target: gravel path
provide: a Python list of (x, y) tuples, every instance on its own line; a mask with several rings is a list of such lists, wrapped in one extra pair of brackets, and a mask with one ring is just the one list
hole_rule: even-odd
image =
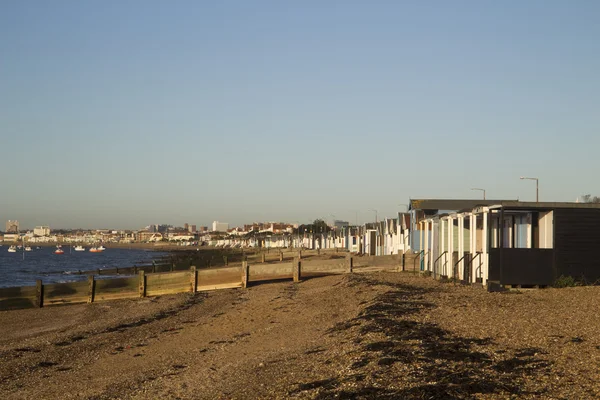
[(529, 398), (583, 399), (600, 398), (600, 323), (596, 315), (600, 305), (600, 287), (534, 290), (503, 293), (487, 293), (482, 288), (458, 286), (404, 273), (368, 273), (308, 279), (298, 284), (285, 282), (257, 285), (245, 290), (227, 290), (198, 294), (14, 311), (0, 313), (0, 399), (58, 398), (63, 399), (166, 399), (327, 398), (484, 399)]

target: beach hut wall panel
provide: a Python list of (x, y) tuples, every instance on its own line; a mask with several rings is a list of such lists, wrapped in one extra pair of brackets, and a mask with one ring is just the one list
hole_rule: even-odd
[(552, 285), (555, 280), (555, 275), (553, 269), (554, 249), (545, 249), (495, 248), (490, 250), (489, 255), (489, 272), (488, 279), (492, 281), (497, 281), (504, 285)]
[(546, 212), (540, 212), (538, 218), (537, 240), (533, 241), (537, 244), (536, 248), (553, 248), (554, 231), (554, 222), (553, 211), (548, 211)]
[(364, 250), (365, 254), (372, 255), (376, 255), (377, 247), (377, 239), (378, 235), (376, 230), (369, 230), (365, 233), (364, 238), (365, 247)]
[(583, 209), (556, 209), (553, 214), (554, 224), (554, 242), (556, 270), (556, 277), (565, 276), (571, 276), (591, 283), (600, 280), (600, 209)]
[[(501, 218), (497, 213), (491, 220), (502, 218), (503, 228), (502, 232), (497, 232), (497, 223), (492, 222), (490, 235), (493, 239), (489, 259), (489, 279), (498, 281), (502, 284), (515, 285), (551, 285), (562, 276), (569, 276), (587, 283), (592, 283), (600, 280), (600, 228), (600, 205), (568, 203), (531, 203), (531, 205), (523, 203), (504, 208)], [(503, 244), (494, 240), (495, 236), (503, 238)]]
[[(452, 232), (452, 238), (453, 248), (451, 249), (448, 248), (448, 228), (447, 230), (448, 223), (447, 219), (444, 223), (444, 228), (443, 231), (440, 225), (437, 230), (437, 235), (443, 235), (445, 245), (442, 251), (457, 252), (459, 251), (459, 238), (460, 232), (458, 224), (459, 222), (457, 217), (453, 221), (454, 226)], [(462, 236), (463, 238), (464, 248), (467, 252), (470, 247), (471, 233), (468, 219), (464, 217), (463, 226), (463, 232)], [(481, 233), (478, 234), (481, 236)]]

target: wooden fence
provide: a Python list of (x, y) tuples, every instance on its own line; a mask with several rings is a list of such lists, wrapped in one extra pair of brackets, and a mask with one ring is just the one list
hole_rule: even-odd
[(102, 279), (98, 279), (93, 275), (89, 275), (87, 281), (50, 284), (43, 284), (41, 280), (36, 281), (36, 286), (24, 287), (0, 288), (0, 311), (65, 304), (87, 303), (123, 299), (129, 299), (170, 294), (246, 287), (249, 283), (287, 279), (298, 281), (305, 278), (354, 272), (391, 271), (405, 270), (402, 265), (403, 255), (371, 257), (353, 257), (349, 255), (345, 257), (326, 260), (317, 260), (303, 259), (297, 254), (290, 262), (267, 263), (243, 261), (241, 266), (229, 266), (216, 268), (198, 269), (194, 266), (185, 271), (151, 272), (153, 267), (137, 269), (137, 276)]

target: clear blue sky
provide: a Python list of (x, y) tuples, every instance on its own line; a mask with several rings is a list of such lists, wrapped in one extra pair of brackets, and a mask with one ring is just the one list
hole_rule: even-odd
[(236, 224), (258, 220), (309, 221), (319, 217), (371, 221), (377, 208), (379, 217), (392, 216), (411, 198), (477, 198), (482, 194), (469, 188), (484, 187), (489, 198), (535, 199), (535, 182), (518, 180), (521, 175), (540, 177), (540, 200), (573, 201), (583, 193), (600, 194), (600, 134), (600, 1), (459, 1), (103, 1), (9, 1), (0, 2), (0, 230), (7, 219), (19, 219), (22, 226), (139, 228), (151, 223), (208, 224), (215, 219)]

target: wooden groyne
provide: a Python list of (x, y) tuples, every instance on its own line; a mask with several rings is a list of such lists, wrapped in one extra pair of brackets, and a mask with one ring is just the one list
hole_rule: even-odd
[(240, 288), (266, 281), (289, 280), (299, 281), (306, 278), (335, 274), (383, 271), (401, 271), (412, 269), (412, 265), (406, 265), (403, 255), (357, 257), (342, 253), (329, 259), (316, 259), (306, 258), (307, 253), (294, 252), (292, 258), (280, 252), (259, 255), (252, 260), (243, 261), (238, 265), (229, 265), (212, 268), (199, 268), (192, 266), (184, 270), (175, 270), (173, 265), (136, 267), (131, 270), (122, 268), (118, 271), (102, 270), (100, 274), (135, 272), (132, 276), (99, 279), (94, 275), (89, 275), (87, 281), (45, 284), (39, 279), (35, 286), (0, 288), (0, 311), (68, 304), (100, 302), (121, 299), (132, 299), (178, 293), (208, 291), (221, 289)]

